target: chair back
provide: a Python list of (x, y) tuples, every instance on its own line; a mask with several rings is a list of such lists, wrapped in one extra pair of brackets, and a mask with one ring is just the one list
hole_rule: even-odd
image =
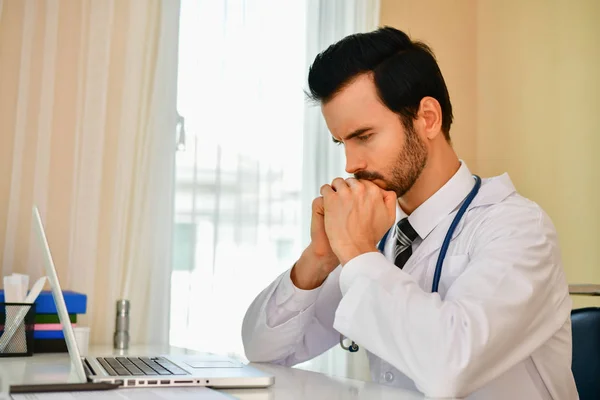
[(571, 311), (573, 352), (572, 359), (572, 370), (579, 395), (580, 400), (596, 400), (600, 399), (600, 307), (589, 307), (587, 308), (575, 309)]

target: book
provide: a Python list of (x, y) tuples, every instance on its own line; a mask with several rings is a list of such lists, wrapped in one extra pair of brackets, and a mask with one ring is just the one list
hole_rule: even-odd
[[(60, 324), (60, 322), (59, 318), (57, 314), (36, 314), (35, 319), (35, 324)], [(71, 314), (69, 315), (71, 323), (77, 323), (77, 314)]]
[[(63, 294), (67, 309), (69, 314), (85, 314), (87, 306), (87, 295), (72, 291), (63, 291)], [(36, 314), (57, 314), (57, 310), (51, 291), (42, 291), (36, 300)], [(0, 290), (0, 303), (4, 303), (4, 290)]]
[(67, 353), (68, 349), (67, 350), (66, 342), (63, 337), (63, 339), (34, 339), (33, 343), (34, 353), (40, 354), (43, 353)]
[[(62, 331), (62, 325), (60, 324), (35, 324), (34, 327), (34, 331)], [(72, 324), (73, 328), (77, 326), (77, 324)]]
[(33, 338), (36, 339), (63, 339), (64, 341), (64, 335), (62, 330), (35, 330), (33, 334)]

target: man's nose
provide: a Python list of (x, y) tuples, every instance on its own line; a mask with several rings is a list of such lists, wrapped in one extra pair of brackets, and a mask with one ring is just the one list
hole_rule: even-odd
[(366, 163), (362, 157), (354, 152), (348, 150), (346, 146), (346, 165), (345, 169), (348, 174), (354, 174), (359, 171), (366, 169)]

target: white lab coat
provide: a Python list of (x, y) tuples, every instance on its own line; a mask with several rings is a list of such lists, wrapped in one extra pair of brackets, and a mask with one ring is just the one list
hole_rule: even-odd
[[(556, 232), (549, 218), (538, 205), (518, 195), (507, 175), (483, 180), (480, 190), (456, 229), (445, 260), (438, 293), (431, 293), (433, 274), (441, 245), (458, 207), (473, 185), (473, 178), (463, 162), (454, 177), (410, 216), (409, 220), (421, 238), (413, 244), (413, 254), (401, 271), (392, 263), (393, 235), (389, 235), (384, 254), (372, 252), (361, 255), (333, 271), (320, 288), (305, 292), (294, 286), (287, 271), (260, 293), (248, 309), (241, 329), (247, 358), (256, 362), (271, 362), (291, 366), (312, 358), (338, 344), (340, 332), (367, 350), (373, 381), (418, 390), (431, 397), (466, 397), (473, 399), (578, 399), (571, 368), (571, 301), (562, 265)], [(399, 206), (397, 220), (404, 216)]]

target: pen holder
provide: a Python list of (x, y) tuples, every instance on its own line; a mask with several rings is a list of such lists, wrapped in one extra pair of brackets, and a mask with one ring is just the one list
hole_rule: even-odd
[(15, 357), (32, 356), (34, 347), (35, 311), (36, 304), (20, 303), (0, 303), (0, 343), (7, 339), (4, 336), (9, 330), (14, 323), (15, 318), (20, 314), (26, 313), (23, 319), (3, 350), (0, 347), (0, 357)]

